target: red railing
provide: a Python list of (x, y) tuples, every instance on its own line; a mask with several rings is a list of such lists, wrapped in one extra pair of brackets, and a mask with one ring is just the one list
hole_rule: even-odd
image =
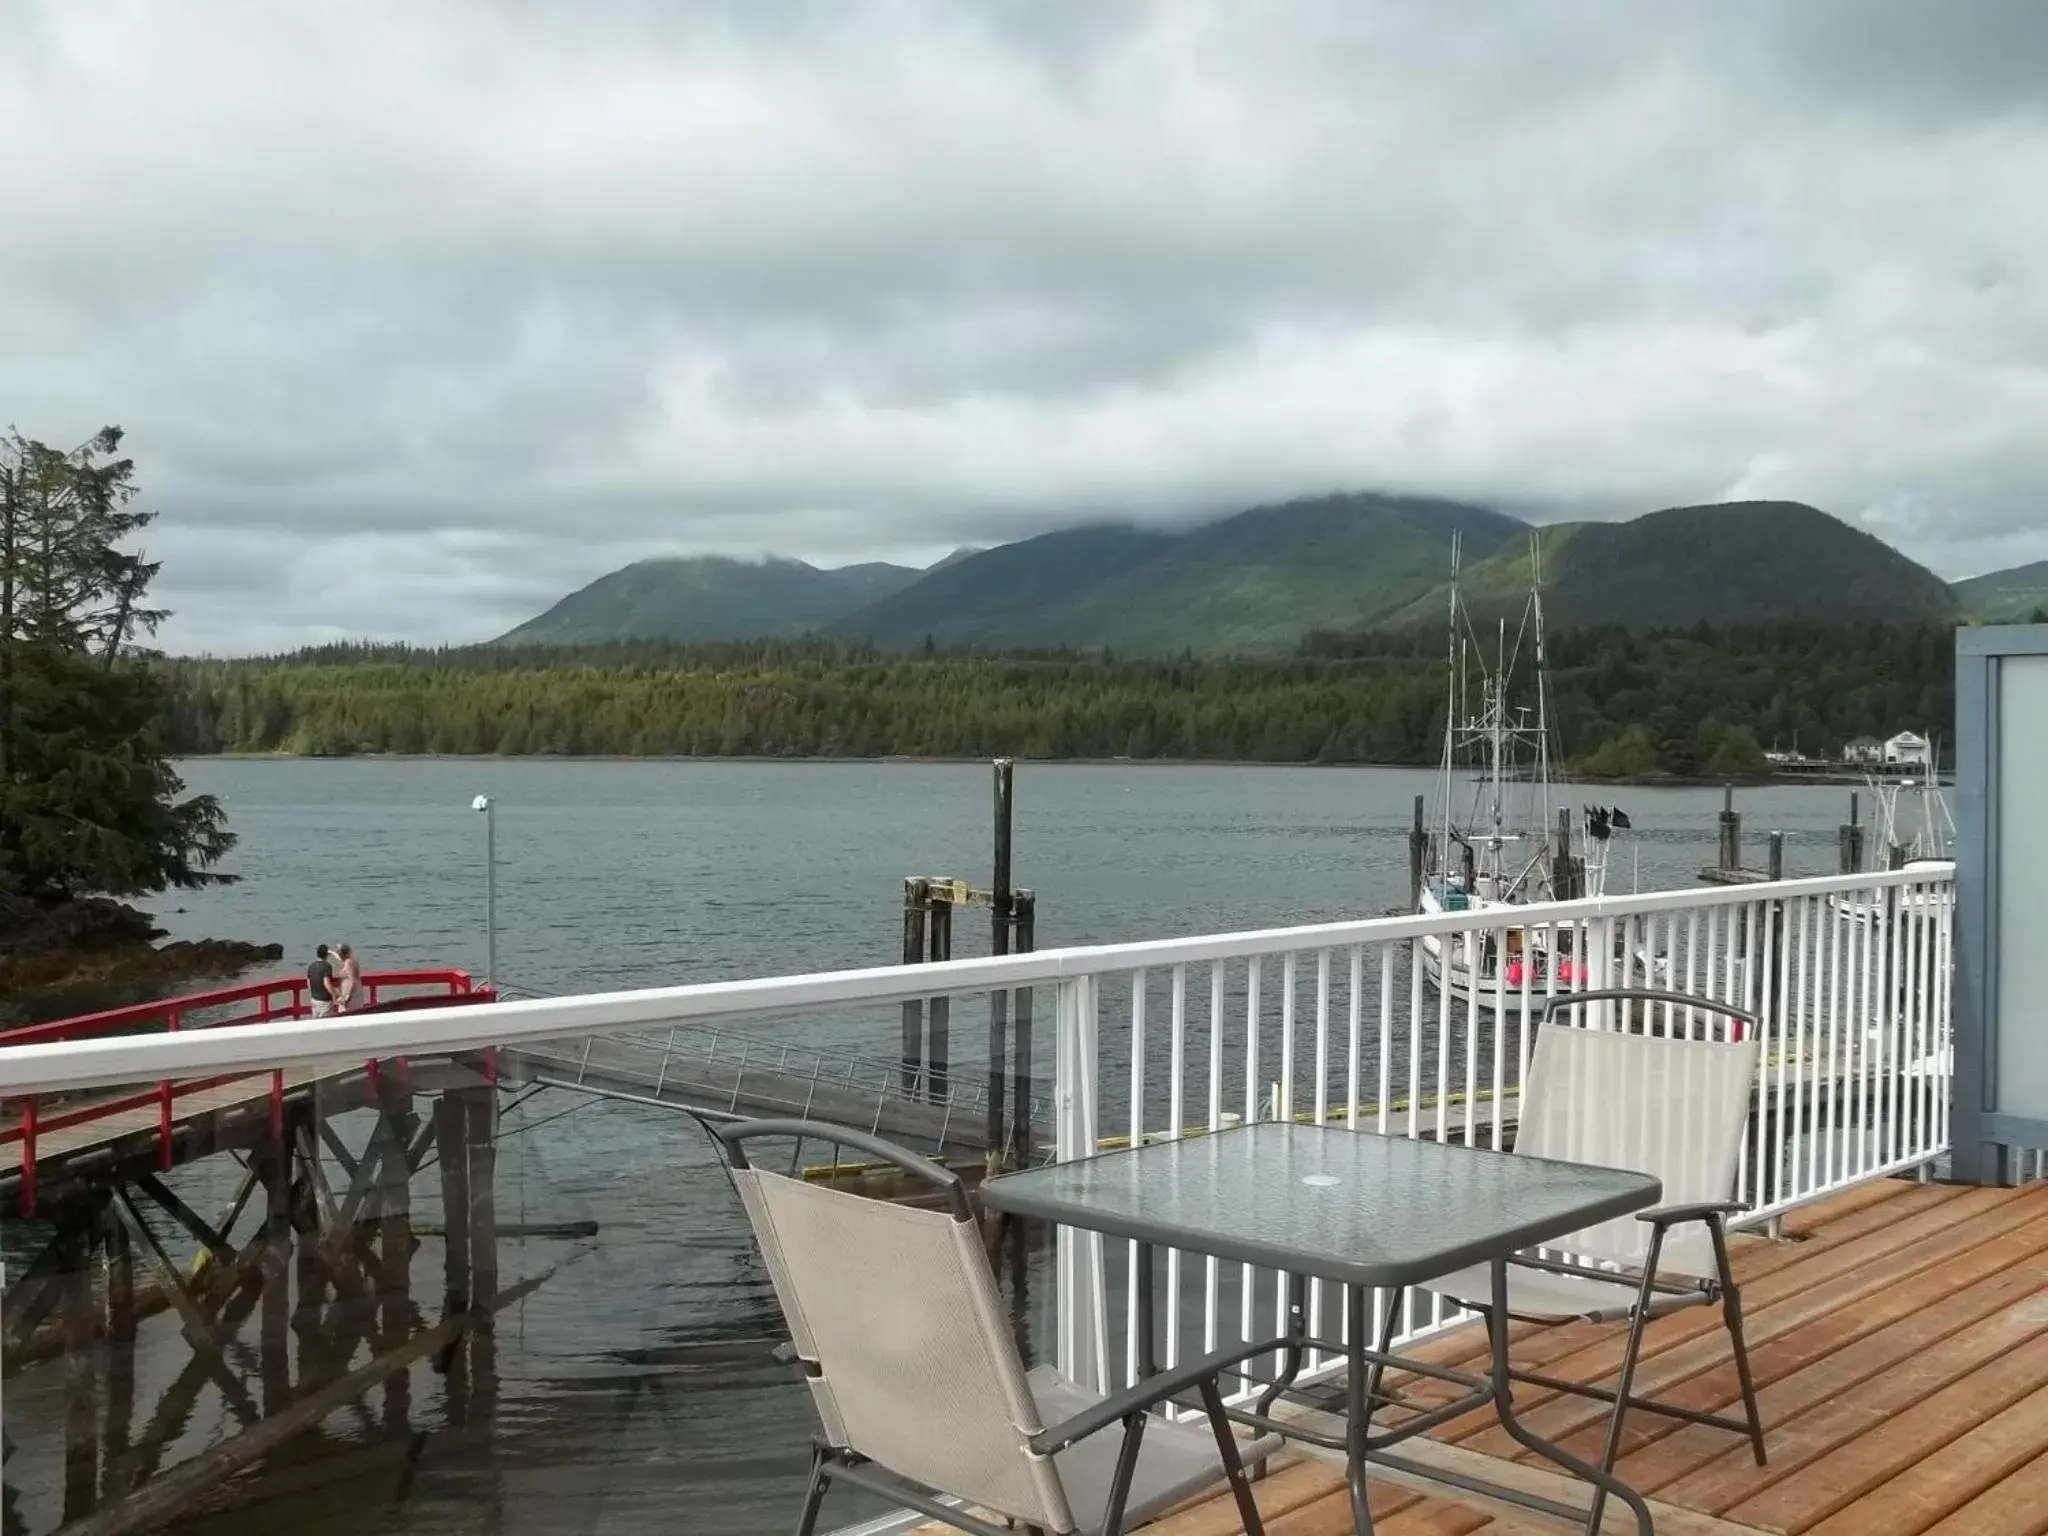
[[(266, 1022), (310, 1017), (304, 976), (257, 982), (0, 1031), (0, 1049), (19, 1045)], [(33, 1096), (22, 1098), (20, 1123), (0, 1128), (0, 1144), (21, 1141), (20, 1205), (24, 1218), (35, 1210), (37, 1142), (51, 1132), (156, 1104), (158, 1111), (158, 1164), (165, 1171), (173, 1165), (174, 1104), (178, 1097), (262, 1074), (248, 1073), (179, 1082), (164, 1080), (147, 1090), (46, 1115)], [(495, 990), (478, 985), (466, 971), (447, 969), (366, 973), (361, 979), (366, 1002), (353, 1012), (380, 1012), (496, 1001)], [(283, 1132), (284, 1086), (282, 1070), (270, 1072), (270, 1129), (275, 1137)], [(495, 1077), (495, 1063), (485, 1051), (485, 1075)], [(364, 1066), (374, 1080), (379, 1067), (373, 1059)]]

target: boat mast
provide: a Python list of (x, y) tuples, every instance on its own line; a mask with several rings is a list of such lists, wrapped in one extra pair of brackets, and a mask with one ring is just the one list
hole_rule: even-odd
[(1496, 665), (1489, 690), (1488, 729), (1491, 799), (1490, 814), (1491, 826), (1489, 875), (1495, 883), (1495, 895), (1501, 894), (1499, 886), (1504, 873), (1504, 820), (1505, 800), (1504, 777), (1507, 746), (1507, 659), (1504, 618), (1499, 621)]
[(1543, 576), (1540, 532), (1532, 530), (1530, 537), (1531, 591), (1537, 686), (1537, 767), (1543, 835), (1548, 836), (1553, 823), (1549, 792), (1551, 764), (1549, 748), (1547, 659), (1544, 617), (1541, 594)]
[(1441, 816), (1438, 843), (1439, 875), (1447, 881), (1451, 867), (1451, 836), (1454, 792), (1455, 750), (1462, 699), (1462, 680), (1458, 584), (1461, 566), (1462, 533), (1453, 531), (1451, 545), (1451, 573), (1447, 629), (1447, 705), (1441, 775)]

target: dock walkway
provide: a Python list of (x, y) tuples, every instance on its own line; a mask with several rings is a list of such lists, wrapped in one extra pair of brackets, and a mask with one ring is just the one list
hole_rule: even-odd
[[(1643, 1414), (1630, 1415), (1618, 1473), (1650, 1499), (1660, 1536), (2036, 1536), (2048, 1527), (2048, 1185), (1973, 1189), (1886, 1179), (1787, 1215), (1782, 1240), (1739, 1237), (1735, 1257), (1771, 1459), (1762, 1469), (1732, 1434)], [(1734, 1365), (1715, 1308), (1672, 1314), (1650, 1325), (1637, 1388), (1694, 1408), (1738, 1412)], [(1380, 1536), (1526, 1536), (1568, 1529), (1551, 1518), (1403, 1486), (1390, 1476), (1375, 1479), (1373, 1507)], [(1577, 1503), (1585, 1491), (1529, 1459), (1487, 1414), (1469, 1415), (1404, 1448), (1422, 1459)], [(1257, 1486), (1271, 1536), (1336, 1536), (1351, 1529), (1340, 1468), (1299, 1456)], [(1613, 1385), (1623, 1340), (1619, 1326), (1575, 1325), (1548, 1329), (1518, 1327), (1515, 1359), (1547, 1373)], [(1582, 1455), (1598, 1456), (1605, 1406), (1521, 1385), (1515, 1395), (1532, 1426)], [(1242, 1530), (1228, 1496), (1209, 1495), (1147, 1527), (1149, 1536), (1237, 1536)], [(1469, 1326), (1426, 1346), (1434, 1360), (1476, 1365), (1485, 1348), (1482, 1332)], [(1610, 1507), (1605, 1530), (1634, 1531), (1626, 1511)], [(1404, 1389), (1426, 1401), (1434, 1386), (1411, 1380)]]

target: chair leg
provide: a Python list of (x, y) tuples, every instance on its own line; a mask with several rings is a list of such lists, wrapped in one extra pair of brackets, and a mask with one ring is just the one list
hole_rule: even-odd
[(1730, 1336), (1749, 1428), (1755, 1462), (1760, 1467), (1767, 1465), (1767, 1453), (1759, 1406), (1744, 1337), (1739, 1290), (1733, 1278), (1723, 1222), (1717, 1215), (1709, 1221), (1722, 1292), (1724, 1319)]
[(1236, 1503), (1245, 1536), (1263, 1536), (1263, 1523), (1244, 1468), (1237, 1441), (1226, 1413), (1219, 1384), (1214, 1376), (1200, 1385), (1200, 1396), (1217, 1444), (1219, 1454)]
[(813, 1536), (818, 1521), (823, 1498), (829, 1481), (829, 1453), (823, 1445), (813, 1444), (811, 1476), (796, 1536)]
[(1136, 1472), (1147, 1415), (1141, 1411), (1124, 1420), (1125, 1430), (1102, 1522), (1102, 1536), (1121, 1536), (1130, 1489)]
[[(1664, 1233), (1662, 1226), (1653, 1229), (1637, 1302), (1630, 1323), (1630, 1329), (1616, 1388), (1616, 1399), (1600, 1464), (1601, 1472), (1611, 1474), (1618, 1456), (1628, 1402), (1655, 1291), (1654, 1284)], [(1595, 1485), (1587, 1532), (1596, 1533), (1600, 1530), (1607, 1494), (1605, 1489)]]

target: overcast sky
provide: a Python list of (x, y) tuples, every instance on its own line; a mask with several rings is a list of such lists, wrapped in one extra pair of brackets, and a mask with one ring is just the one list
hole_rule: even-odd
[(915, 559), (1105, 515), (1169, 521), (1332, 487), (1436, 491), (1550, 519), (1753, 495), (1804, 499), (1861, 523), (1952, 578), (2048, 554), (2048, 5), (2041, 0), (1799, 0), (1795, 3), (1254, 3), (481, 0), (7, 0), (0, 4), (0, 420), (53, 443), (122, 423), (152, 507), (171, 649), (241, 652), (362, 634), (427, 642), (489, 637), (609, 568), (660, 551)]

